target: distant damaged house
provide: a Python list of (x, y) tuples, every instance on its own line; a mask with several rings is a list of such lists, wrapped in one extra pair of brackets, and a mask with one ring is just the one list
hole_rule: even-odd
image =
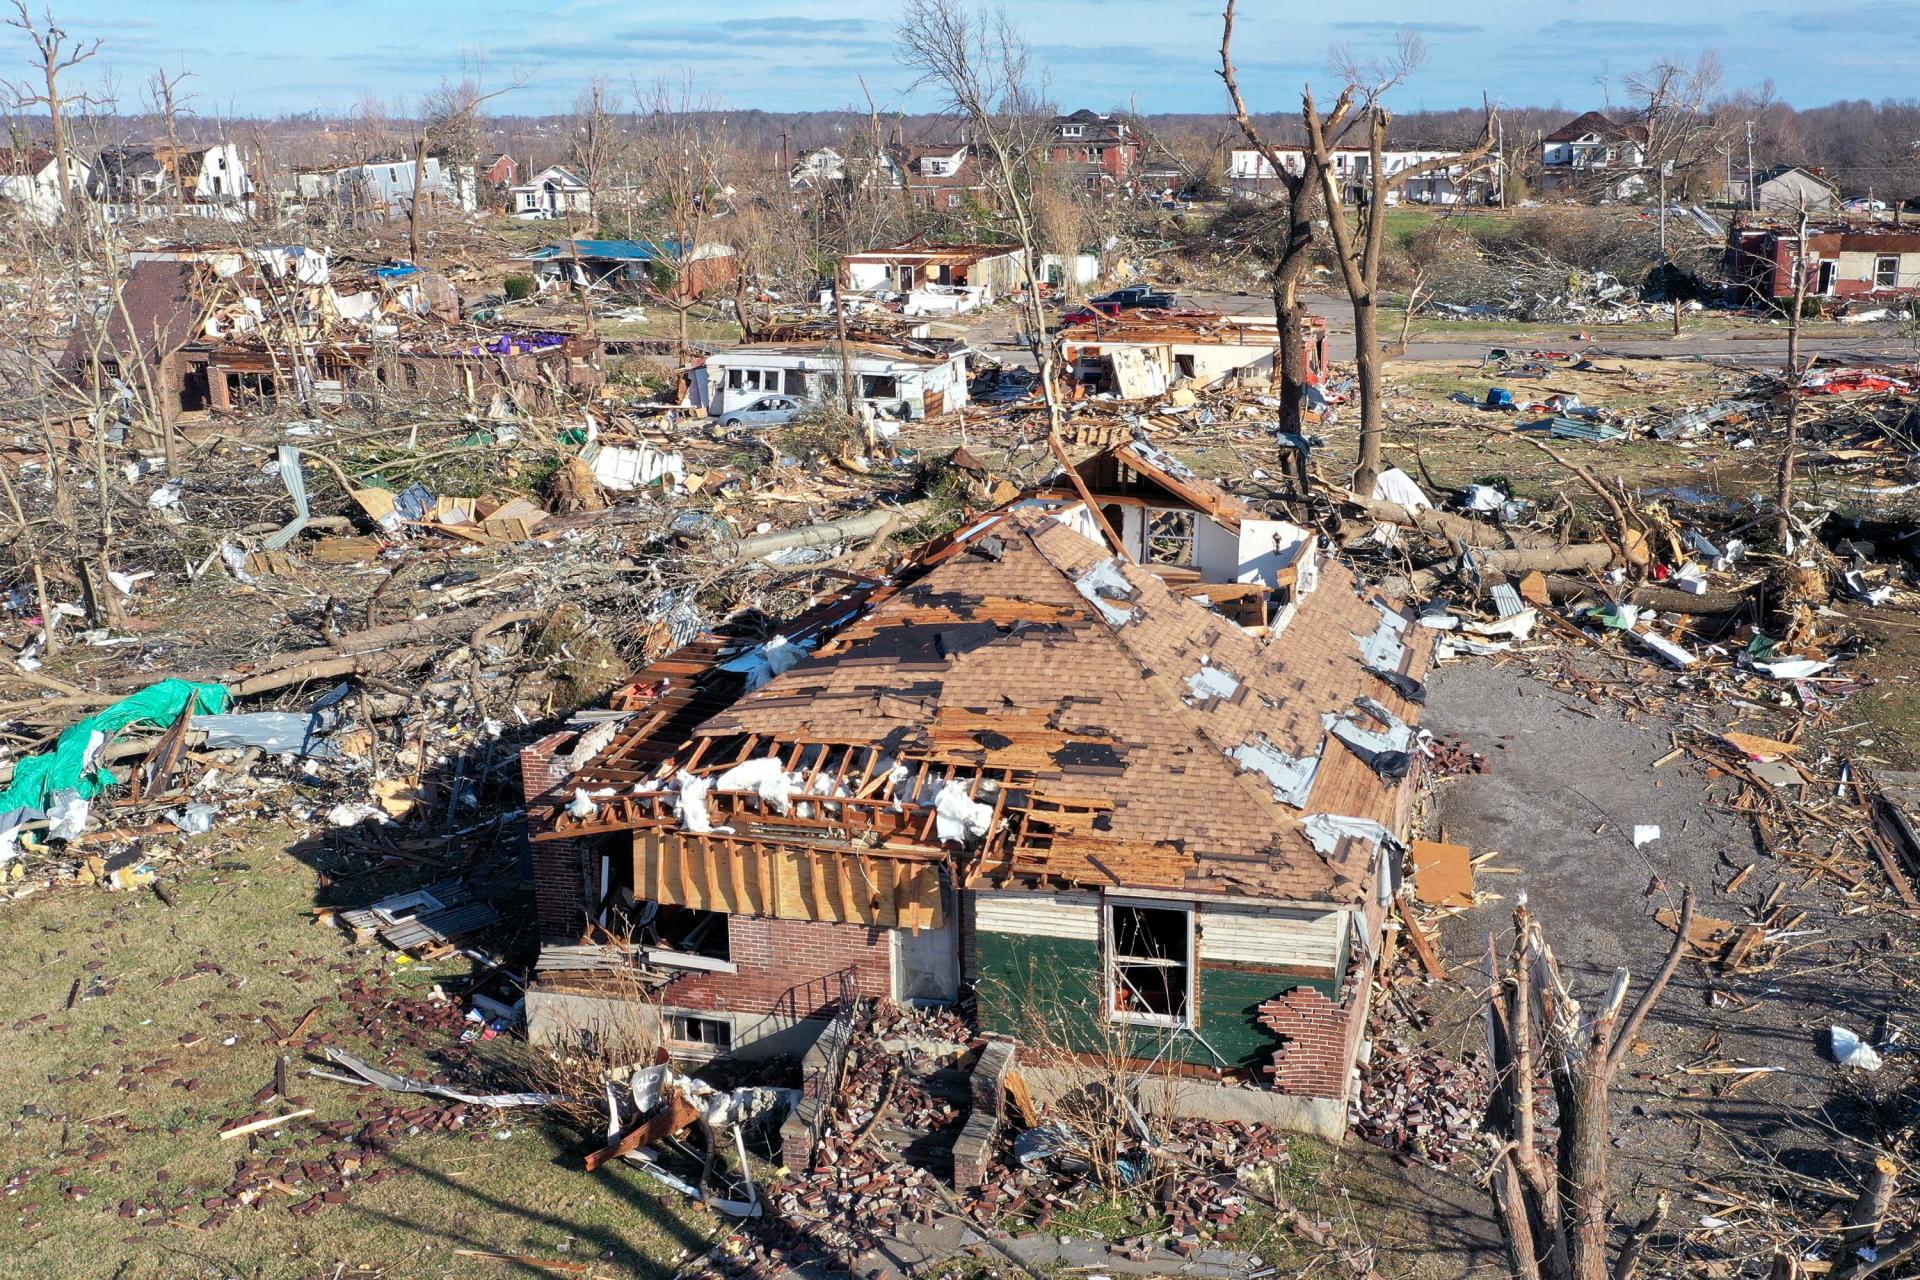
[[(1124, 400), (1156, 397), (1181, 384), (1196, 390), (1226, 382), (1267, 382), (1278, 376), (1281, 344), (1277, 325), (1270, 320), (1205, 312), (1140, 309), (1103, 316), (1063, 329), (1056, 338), (1062, 372), (1077, 396), (1108, 394)], [(1310, 317), (1307, 382), (1318, 383), (1326, 367), (1326, 325), (1323, 317)]]
[[(1429, 640), (1394, 603), (1363, 590), (1344, 566), (1318, 560), (1310, 531), (1256, 516), (1147, 446), (1127, 446), (929, 546), (888, 579), (864, 582), (777, 629), (712, 632), (659, 661), (613, 700), (622, 723), (571, 729), (524, 750), (543, 950), (526, 1005), (535, 1038), (556, 1041), (630, 1019), (633, 974), (653, 985), (648, 1005), (676, 1052), (796, 1049), (840, 1002), (857, 995), (939, 1003), (974, 994), (982, 1028), (1051, 1054), (1113, 1054), (1193, 1077), (1170, 1103), (1200, 1113), (1220, 1104), (1210, 1081), (1231, 1081), (1238, 1112), (1334, 1136), (1342, 1132), (1387, 910), (1399, 881)], [(1129, 559), (1103, 540), (1080, 486), (1097, 506), (1191, 513), (1191, 565)], [(1242, 621), (1212, 606), (1212, 594), (1267, 598)]]
[(552, 165), (534, 174), (524, 183), (517, 183), (507, 187), (508, 212), (515, 217), (525, 219), (563, 219), (573, 215), (588, 217), (592, 212), (592, 191), (585, 178), (566, 165)]
[(844, 395), (840, 385), (847, 371), (852, 372), (854, 397), (883, 417), (916, 420), (955, 410), (966, 404), (968, 347), (957, 339), (905, 338), (893, 342), (848, 341), (844, 354), (838, 342), (818, 340), (748, 344), (719, 351), (709, 356), (694, 389), (713, 417), (748, 408), (764, 396), (775, 393), (804, 401), (836, 401)]
[(1646, 192), (1650, 184), (1648, 151), (1649, 133), (1644, 125), (1619, 123), (1598, 112), (1585, 112), (1541, 140), (1540, 193), (1604, 199), (1628, 199)]
[(109, 217), (118, 220), (171, 209), (210, 217), (222, 210), (234, 210), (252, 198), (255, 190), (239, 148), (230, 142), (206, 146), (111, 148), (101, 151), (90, 175), (89, 194), (108, 209)]
[(739, 275), (739, 260), (733, 247), (718, 242), (686, 243), (674, 240), (651, 241), (581, 239), (544, 246), (524, 255), (524, 260), (534, 263), (536, 275), (582, 286), (598, 284), (640, 292), (655, 291), (672, 297), (694, 300), (730, 288)]
[(912, 203), (920, 208), (937, 211), (961, 210), (970, 202), (991, 204), (991, 190), (981, 170), (981, 163), (970, 143), (958, 142), (905, 144), (890, 147), (891, 171), (898, 172)]
[[(0, 148), (0, 202), (17, 206), (37, 221), (48, 223), (57, 217), (62, 204), (58, 158), (52, 148), (33, 147), (29, 148)], [(91, 168), (77, 156), (70, 153), (68, 171), (70, 193), (77, 196), (85, 191)]]
[(302, 246), (144, 248), (133, 253), (120, 302), (77, 322), (60, 363), (66, 381), (89, 394), (97, 385), (107, 400), (152, 403), (163, 420), (286, 403), (311, 408), (367, 401), (390, 392), (473, 400), (492, 387), (583, 388), (605, 381), (599, 345), (564, 334), (534, 334), (454, 328), (459, 306), (449, 283), (407, 263), (349, 267)]
[(967, 311), (990, 305), (1024, 286), (1027, 276), (1019, 246), (995, 244), (938, 244), (916, 239), (890, 248), (845, 255), (841, 261), (846, 287), (857, 292), (891, 292), (906, 295), (905, 308), (910, 314), (935, 314)]
[(1859, 300), (1907, 298), (1920, 293), (1920, 231), (1890, 225), (1821, 220), (1809, 225), (1806, 246), (1800, 247), (1798, 226), (1735, 226), (1730, 233), (1726, 257), (1728, 275), (1763, 303), (1789, 300), (1794, 296), (1796, 263), (1804, 273), (1806, 293), (1812, 299)]
[[(1438, 163), (1460, 154), (1457, 148), (1395, 148), (1382, 151), (1381, 168), (1389, 180), (1421, 165), (1435, 166), (1389, 186), (1386, 202), (1446, 205), (1495, 203), (1501, 198), (1501, 168), (1498, 156), (1486, 156), (1472, 162)], [(1235, 195), (1251, 199), (1276, 198), (1285, 192), (1284, 184), (1263, 152), (1253, 149), (1234, 149), (1229, 155), (1228, 186)], [(1336, 147), (1331, 152), (1333, 175), (1345, 201), (1355, 206), (1370, 197), (1373, 165), (1369, 147)], [(1287, 175), (1297, 177), (1304, 172), (1306, 151), (1300, 146), (1278, 146), (1271, 149)]]

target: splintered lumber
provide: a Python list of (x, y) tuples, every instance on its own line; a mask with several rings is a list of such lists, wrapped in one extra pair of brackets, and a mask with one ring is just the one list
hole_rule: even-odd
[[(1732, 940), (1736, 927), (1731, 921), (1708, 916), (1695, 915), (1687, 925), (1686, 944), (1703, 958), (1710, 961), (1719, 961), (1725, 956)], [(1663, 908), (1655, 913), (1656, 922), (1671, 930), (1679, 928), (1680, 914), (1671, 908)]]
[(1398, 901), (1399, 912), (1411, 945), (1424, 969), (1433, 977), (1444, 980), (1450, 976), (1432, 943), (1413, 916), (1406, 899), (1402, 898)]
[(676, 1090), (669, 1092), (665, 1106), (612, 1144), (590, 1154), (585, 1159), (585, 1168), (589, 1171), (597, 1170), (607, 1160), (616, 1159), (641, 1147), (656, 1144), (684, 1133), (701, 1118), (702, 1111)]
[(279, 1115), (265, 1118), (223, 1129), (219, 1132), (219, 1137), (222, 1141), (273, 1128), (293, 1120), (314, 1114), (314, 1108), (302, 1108)]
[(1025, 1079), (1018, 1071), (1009, 1071), (1004, 1079), (1006, 1094), (1013, 1107), (1016, 1117), (1024, 1128), (1030, 1128), (1040, 1123), (1040, 1113)]

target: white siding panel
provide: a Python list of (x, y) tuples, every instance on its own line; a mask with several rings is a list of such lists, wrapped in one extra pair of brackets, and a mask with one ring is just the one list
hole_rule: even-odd
[(975, 928), (980, 931), (1030, 936), (1053, 937), (1095, 942), (1099, 941), (1099, 909), (1097, 896), (1089, 894), (999, 892), (977, 892), (975, 896)]
[(1225, 906), (1208, 903), (1201, 906), (1199, 952), (1203, 960), (1279, 965), (1296, 965), (1337, 968), (1344, 937), (1344, 910), (1319, 911), (1284, 907)]

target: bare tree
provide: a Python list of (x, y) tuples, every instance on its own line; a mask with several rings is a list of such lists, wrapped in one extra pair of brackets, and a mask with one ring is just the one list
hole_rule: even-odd
[[(1500, 974), (1490, 936), (1487, 959), (1495, 980), (1487, 1008), (1493, 1079), (1490, 1125), (1503, 1143), (1489, 1177), (1517, 1280), (1631, 1280), (1647, 1235), (1666, 1214), (1664, 1199), (1630, 1234), (1611, 1268), (1608, 1263), (1610, 1088), (1646, 1017), (1662, 997), (1685, 950), (1693, 909), (1691, 889), (1683, 890), (1674, 939), (1659, 970), (1622, 1018), (1632, 976), (1618, 968), (1597, 1010), (1585, 1011), (1564, 983), (1554, 953), (1523, 898), (1515, 911), (1515, 940), (1508, 972)], [(1542, 1058), (1550, 1075), (1558, 1112), (1558, 1135), (1549, 1145), (1536, 1125), (1536, 1084)]]
[(638, 152), (649, 183), (647, 214), (656, 227), (650, 232), (658, 247), (647, 297), (675, 313), (677, 324), (677, 357), (683, 365), (689, 359), (690, 317), (704, 295), (703, 269), (699, 265), (711, 250), (714, 224), (729, 208), (729, 193), (719, 174), (723, 143), (714, 122), (712, 105), (698, 97), (690, 76), (676, 88), (663, 81), (654, 86), (640, 120)]
[[(1383, 429), (1383, 358), (1378, 329), (1379, 276), (1386, 251), (1386, 215), (1390, 196), (1415, 178), (1436, 172), (1459, 170), (1463, 178), (1493, 149), (1496, 140), (1495, 115), (1488, 105), (1479, 141), (1457, 154), (1433, 158), (1387, 173), (1384, 154), (1393, 119), (1382, 97), (1422, 63), (1425, 54), (1416, 32), (1402, 34), (1395, 53), (1386, 62), (1367, 68), (1350, 62), (1345, 70), (1347, 83), (1329, 113), (1322, 117), (1310, 87), (1303, 88), (1303, 115), (1310, 149), (1317, 163), (1336, 257), (1354, 314), (1357, 377), (1361, 414), (1357, 465), (1351, 489), (1363, 497), (1371, 497), (1380, 470)], [(1350, 121), (1365, 127), (1368, 156), (1366, 182), (1354, 222), (1348, 223), (1340, 180), (1336, 175), (1333, 149)]]
[(68, 105), (90, 106), (101, 101), (92, 95), (62, 90), (61, 75), (98, 54), (102, 41), (78, 41), (56, 22), (50, 4), (36, 21), (26, 0), (12, 0), (16, 14), (5, 22), (25, 33), (34, 48), (43, 85), (30, 88), (2, 81), (16, 109), (44, 105), (50, 116), (60, 202), (63, 207), (71, 204), (74, 196), (71, 157), (73, 147), (66, 118)]
[(459, 185), (468, 171), (477, 169), (484, 137), (480, 115), (485, 104), (524, 85), (525, 76), (491, 92), (483, 88), (484, 65), (477, 65), (457, 82), (445, 79), (423, 99), (421, 124), (415, 136), (413, 180), (408, 219), (409, 259), (417, 263), (420, 259), (420, 224), (426, 194), (424, 190), (426, 160), (430, 150), (436, 150), (447, 159), (443, 179)]
[[(622, 101), (603, 76), (596, 76), (577, 98), (567, 158), (586, 185), (589, 208), (597, 221), (605, 222), (609, 203), (608, 196), (615, 187), (626, 186), (632, 150), (629, 138), (618, 122)], [(627, 231), (631, 235), (632, 207), (626, 203)]]
[(180, 169), (182, 161), (177, 121), (178, 106), (183, 100), (179, 94), (179, 87), (193, 74), (183, 68), (177, 75), (169, 76), (164, 68), (157, 68), (149, 77), (147, 88), (149, 102), (153, 110), (163, 117), (169, 149), (169, 164), (173, 169), (174, 180), (168, 206), (177, 213), (184, 199), (184, 176)]
[[(1284, 202), (1284, 232), (1272, 239), (1266, 265), (1281, 348), (1278, 364), (1281, 433), (1298, 438), (1304, 436), (1303, 407), (1310, 370), (1306, 339), (1310, 316), (1300, 285), (1315, 248), (1315, 226), (1322, 208), (1320, 160), (1310, 148), (1300, 151), (1301, 163), (1289, 165), (1255, 125), (1239, 88), (1231, 51), (1237, 0), (1228, 0), (1223, 18), (1220, 71), (1241, 133), (1279, 183)], [(1311, 486), (1305, 449), (1293, 450), (1297, 479), (1303, 493)]]
[(1044, 154), (1046, 131), (1027, 47), (1003, 9), (970, 17), (956, 0), (906, 0), (896, 32), (899, 59), (918, 74), (915, 84), (937, 88), (947, 109), (967, 122), (973, 145), (986, 161), (988, 181), (1020, 245), (1025, 274), (1024, 315), (1028, 344), (1038, 369), (1047, 413), (1049, 446), (1110, 543), (1123, 557), (1129, 553), (1079, 478), (1060, 439), (1062, 412), (1053, 348), (1046, 333), (1046, 318), (1038, 286), (1042, 276), (1038, 236), (1031, 201), (1034, 158)]
[(1785, 388), (1787, 398), (1785, 437), (1778, 473), (1777, 493), (1776, 536), (1784, 552), (1792, 547), (1792, 525), (1791, 508), (1795, 478), (1800, 396), (1799, 340), (1808, 289), (1810, 214), (1803, 195), (1798, 212), (1796, 236), (1792, 258), (1794, 286), (1788, 323)]

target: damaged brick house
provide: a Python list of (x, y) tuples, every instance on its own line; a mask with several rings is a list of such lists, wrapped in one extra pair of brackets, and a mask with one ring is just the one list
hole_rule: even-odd
[[(1276, 1123), (1340, 1134), (1411, 794), (1415, 706), (1430, 647), (1394, 604), (1365, 594), (1343, 565), (1317, 562), (1308, 530), (1263, 519), (1150, 448), (1128, 444), (930, 546), (889, 579), (863, 582), (767, 635), (742, 629), (704, 635), (643, 671), (612, 703), (623, 719), (559, 732), (524, 750), (543, 950), (526, 1008), (535, 1039), (562, 1040), (632, 1017), (634, 964), (650, 979), (667, 1040), (679, 1052), (795, 1050), (850, 995), (939, 1002), (974, 992), (983, 1029), (1073, 1052), (1119, 1051), (1190, 1074), (1176, 1105), (1203, 1110), (1230, 1078), (1232, 1104)], [(1151, 528), (1138, 561), (1116, 553), (1081, 490), (1102, 513), (1135, 507)], [(1216, 592), (1235, 617), (1208, 607)]]

